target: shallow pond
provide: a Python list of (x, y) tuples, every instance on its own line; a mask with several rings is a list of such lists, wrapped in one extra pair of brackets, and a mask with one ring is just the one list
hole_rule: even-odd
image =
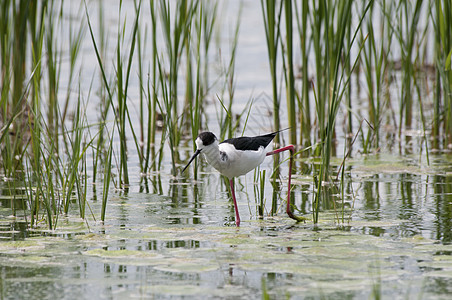
[[(75, 199), (69, 215), (59, 217), (56, 231), (49, 231), (44, 220), (35, 228), (27, 228), (23, 210), (27, 205), (22, 182), (14, 183), (6, 179), (0, 183), (0, 299), (148, 299), (190, 298), (205, 299), (223, 298), (228, 299), (311, 299), (384, 298), (403, 299), (420, 298), (449, 299), (452, 292), (452, 159), (450, 154), (430, 155), (430, 164), (426, 163), (424, 155), (407, 154), (403, 156), (386, 154), (362, 155), (356, 151), (346, 163), (344, 201), (332, 199), (331, 207), (322, 211), (317, 226), (312, 221), (313, 177), (308, 175), (293, 175), (293, 195), (298, 214), (309, 218), (306, 223), (296, 223), (282, 211), (287, 190), (286, 177), (282, 177), (282, 190), (275, 192), (267, 180), (265, 187), (266, 212), (263, 218), (258, 218), (253, 173), (236, 181), (239, 208), (242, 219), (241, 228), (234, 227), (234, 208), (220, 176), (209, 168), (200, 168), (200, 177), (195, 181), (190, 174), (182, 178), (170, 176), (170, 157), (166, 155), (161, 172), (141, 178), (136, 155), (131, 145), (129, 163), (131, 182), (129, 192), (114, 190), (109, 194), (106, 223), (99, 222), (102, 186), (89, 183), (87, 217), (85, 221), (79, 218)], [(250, 99), (257, 97), (248, 124), (247, 135), (263, 133), (270, 127), (271, 92), (267, 61), (267, 52), (260, 8), (251, 1), (244, 1), (236, 71), (237, 75), (235, 113), (241, 112)], [(82, 93), (91, 89), (92, 79), (98, 67), (90, 39), (86, 38), (82, 44), (83, 71), (89, 75), (79, 77)], [(106, 24), (114, 33), (117, 28), (117, 7), (106, 7)], [(138, 107), (139, 84), (133, 78), (130, 84), (130, 107)], [(280, 199), (280, 209), (275, 217), (267, 214), (274, 191)], [(97, 122), (98, 104), (95, 100), (86, 104), (91, 123)], [(214, 131), (219, 129), (220, 123), (212, 116), (207, 127)], [(215, 116), (219, 107), (219, 103), (206, 107), (206, 113)], [(412, 153), (422, 148), (419, 135), (414, 137)], [(226, 50), (230, 45), (229, 36), (224, 35), (218, 43)], [(125, 1), (124, 10), (133, 16), (133, 1)], [(262, 168), (267, 170), (268, 178), (272, 168), (271, 160), (267, 159)], [(304, 163), (312, 167), (316, 163), (314, 159), (299, 160), (297, 166)], [(224, 25), (230, 32), (235, 24), (235, 18)], [(228, 9), (237, 12), (239, 4), (234, 1)], [(130, 109), (131, 119), (137, 119), (138, 110)], [(182, 156), (189, 157), (192, 149), (187, 146)], [(341, 162), (341, 158), (332, 162), (336, 171)], [(69, 67), (64, 55), (62, 73)], [(287, 166), (283, 163), (281, 175), (287, 174)], [(358, 97), (356, 107), (366, 106)], [(338, 126), (338, 138), (345, 135)], [(339, 140), (338, 153), (344, 147)], [(383, 147), (382, 153), (394, 152)], [(110, 56), (116, 54), (112, 46)]]
[[(297, 224), (280, 212), (276, 217), (265, 216), (262, 220), (255, 216), (255, 202), (246, 199), (246, 194), (252, 195), (252, 191), (239, 192), (239, 205), (243, 220), (240, 229), (230, 225), (234, 215), (233, 206), (219, 181), (218, 175), (206, 172), (198, 184), (175, 184), (171, 197), (135, 191), (127, 195), (113, 194), (109, 201), (107, 221), (103, 224), (90, 218), (85, 221), (72, 217), (61, 217), (56, 232), (40, 228), (26, 231), (23, 223), (9, 215), (10, 209), (4, 208), (10, 199), (2, 198), (0, 243), (1, 293), (3, 299), (28, 298), (88, 299), (95, 295), (105, 298), (212, 298), (255, 299), (267, 294), (272, 298), (365, 298), (381, 296), (402, 299), (414, 297), (448, 299), (452, 290), (452, 176), (449, 169), (395, 163), (396, 157), (385, 156), (355, 162), (348, 172), (355, 186), (353, 196), (348, 197), (349, 208), (344, 212), (344, 223), (340, 217), (342, 211), (322, 211), (318, 227), (309, 222)], [(302, 190), (295, 185), (296, 205), (300, 207)], [(91, 210), (98, 211), (100, 203), (90, 200)]]

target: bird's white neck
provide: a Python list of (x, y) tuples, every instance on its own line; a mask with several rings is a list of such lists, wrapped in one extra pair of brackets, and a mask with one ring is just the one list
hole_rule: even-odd
[(221, 172), (222, 166), (222, 162), (220, 151), (219, 149), (219, 145), (218, 141), (216, 141), (210, 145), (203, 148), (201, 153), (204, 155), (208, 163), (217, 170)]

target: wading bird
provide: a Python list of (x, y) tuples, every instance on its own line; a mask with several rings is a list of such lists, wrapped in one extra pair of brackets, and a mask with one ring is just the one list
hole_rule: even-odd
[(234, 177), (244, 175), (259, 166), (267, 156), (290, 150), (290, 156), (287, 204), (287, 214), (293, 219), (301, 222), (304, 218), (295, 216), (291, 210), (290, 195), (292, 166), (293, 162), (294, 146), (290, 145), (273, 151), (268, 151), (269, 145), (274, 138), (280, 131), (264, 135), (249, 137), (241, 137), (228, 139), (220, 143), (216, 137), (212, 132), (201, 132), (195, 141), (197, 149), (182, 172), (186, 170), (192, 161), (201, 153), (205, 156), (207, 162), (223, 175), (229, 179), (236, 217), (236, 225), (240, 227), (240, 218), (234, 188)]

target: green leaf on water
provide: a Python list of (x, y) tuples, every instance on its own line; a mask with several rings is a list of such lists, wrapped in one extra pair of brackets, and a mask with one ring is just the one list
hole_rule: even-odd
[(211, 262), (207, 260), (197, 259), (199, 260), (193, 259), (191, 260), (187, 258), (185, 262), (177, 262), (167, 265), (156, 266), (155, 269), (163, 272), (180, 273), (196, 273), (209, 272), (214, 271), (219, 269), (219, 265), (217, 263)]
[(0, 251), (5, 250), (15, 250), (34, 249), (40, 247), (44, 247), (44, 246), (35, 241), (31, 240), (25, 240), (23, 241), (14, 241), (2, 242), (0, 245)]
[(83, 254), (91, 256), (96, 256), (106, 258), (124, 257), (131, 258), (141, 258), (145, 257), (148, 258), (152, 258), (156, 257), (160, 258), (160, 255), (156, 253), (147, 251), (127, 250), (111, 250), (97, 249), (94, 249), (86, 251)]

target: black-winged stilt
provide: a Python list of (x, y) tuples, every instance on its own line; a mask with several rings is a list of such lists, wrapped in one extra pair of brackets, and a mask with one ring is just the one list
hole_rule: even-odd
[(195, 142), (197, 147), (196, 151), (182, 171), (183, 172), (187, 169), (191, 162), (201, 153), (205, 156), (207, 162), (223, 175), (229, 179), (230, 185), (236, 216), (236, 225), (240, 226), (240, 218), (234, 188), (234, 177), (243, 175), (254, 169), (262, 163), (267, 156), (290, 150), (290, 158), (288, 184), (287, 212), (290, 217), (298, 221), (304, 220), (304, 218), (295, 216), (291, 209), (290, 200), (291, 177), (293, 160), (294, 146), (290, 145), (273, 151), (268, 151), (269, 145), (273, 139), (280, 131), (264, 135), (249, 137), (241, 137), (229, 139), (219, 143), (215, 135), (211, 132), (204, 132), (200, 133)]

